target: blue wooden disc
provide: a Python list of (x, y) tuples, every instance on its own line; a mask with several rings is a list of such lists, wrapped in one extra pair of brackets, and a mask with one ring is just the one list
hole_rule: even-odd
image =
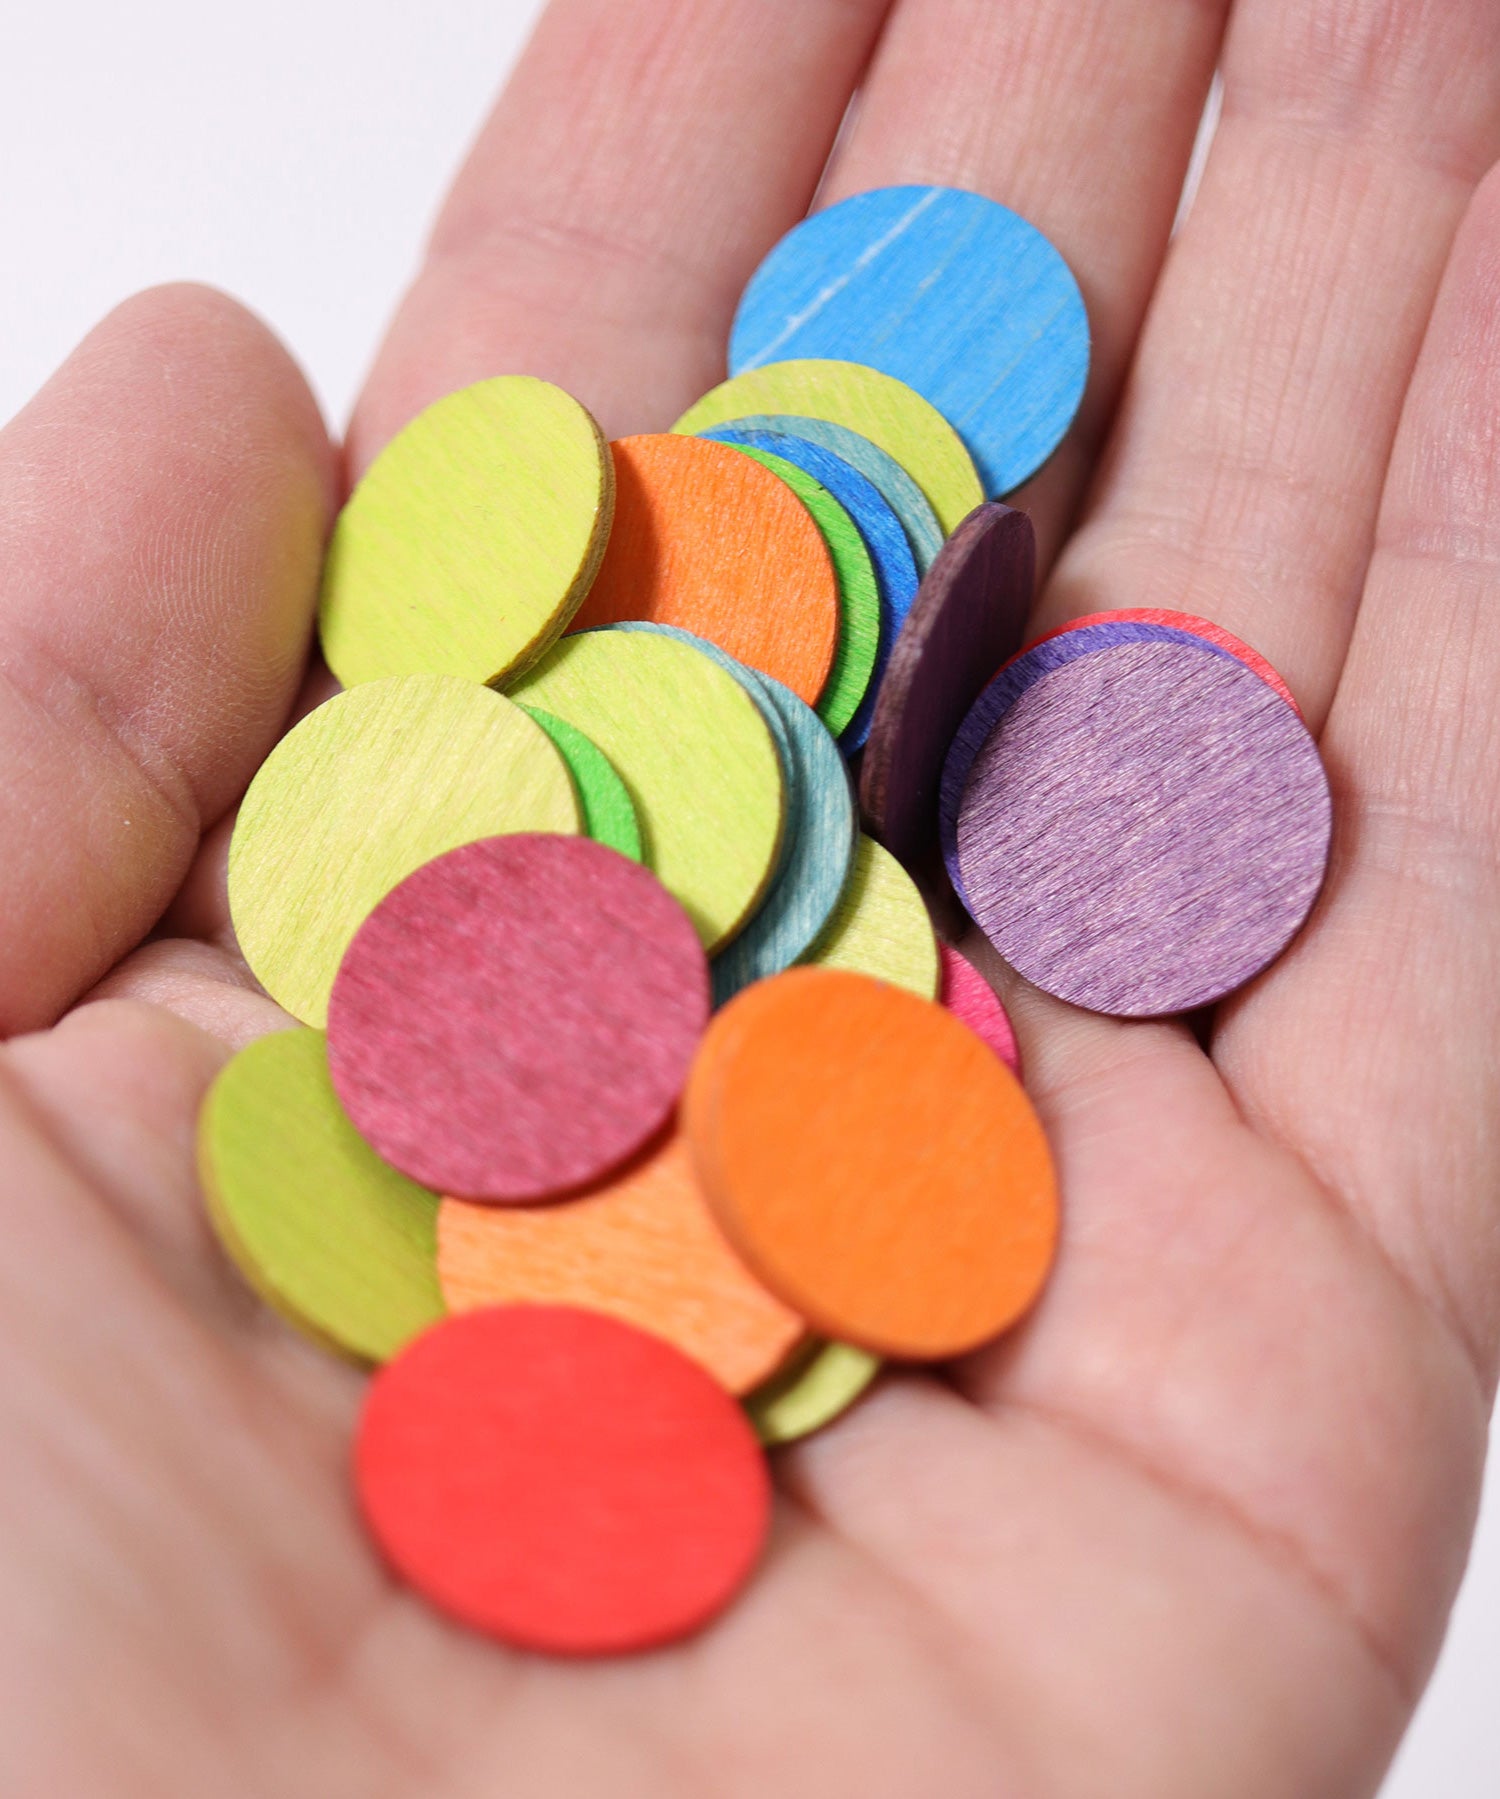
[(847, 461), (813, 441), (788, 434), (728, 425), (701, 434), (717, 440), (767, 451), (795, 464), (820, 482), (849, 512), (869, 552), (875, 573), (880, 606), (880, 633), (875, 664), (869, 686), (852, 719), (840, 735), (840, 746), (848, 753), (860, 748), (866, 740), (878, 688), (892, 644), (916, 596), (919, 581), (915, 560), (899, 519), (876, 487)]
[(979, 194), (937, 186), (899, 186), (856, 195), (809, 217), (788, 233), (760, 264), (741, 298), (730, 341), (730, 375), (789, 358), (829, 358), (864, 363), (907, 383), (947, 417), (969, 449), (988, 494), (997, 498), (1023, 483), (1046, 461), (1072, 422), (1085, 388), (1089, 359), (1089, 327), (1083, 299), (1071, 270), (1049, 240), (1018, 214)]
[(746, 671), (761, 689), (768, 712), (778, 714), (791, 746), (784, 858), (778, 875), (757, 912), (710, 966), (714, 1004), (719, 1006), (746, 985), (790, 967), (814, 944), (835, 909), (850, 876), (858, 838), (856, 806), (847, 770), (838, 745), (815, 712), (781, 683), (756, 671)]

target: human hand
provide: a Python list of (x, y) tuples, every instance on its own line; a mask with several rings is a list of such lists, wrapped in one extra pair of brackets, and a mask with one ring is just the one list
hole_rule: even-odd
[[(1216, 1799), (1371, 1792), (1429, 1667), (1468, 1542), (1500, 1337), (1496, 1066), (1486, 1039), (1500, 1004), (1500, 769), (1488, 716), (1500, 669), (1492, 577), (1500, 536), (1500, 180), (1469, 193), (1500, 150), (1500, 18), (1487, 0), (1239, 0), (1224, 54), (1226, 113), (1189, 223), (1162, 258), (1228, 0), (902, 0), (887, 23), (825, 195), (901, 180), (988, 190), (1041, 225), (1080, 274), (1095, 328), (1095, 372), (1079, 429), (1027, 494), (1052, 568), (1036, 627), (1103, 607), (1172, 606), (1217, 619), (1271, 658), (1321, 736), (1337, 805), (1334, 863), (1316, 918), (1276, 969), (1215, 1018), (1206, 1054), (1183, 1024), (1104, 1021), (1006, 986), (1062, 1180), (1065, 1237), (1052, 1286), (1023, 1330), (943, 1376), (893, 1376), (833, 1430), (778, 1458), (783, 1499), (766, 1567), (728, 1616), (683, 1647), (606, 1667), (521, 1658), (455, 1630), (386, 1578), (353, 1522), (344, 1460), (361, 1379), (290, 1336), (222, 1266), (203, 1222), (191, 1157), (197, 1101), (231, 1046), (284, 1020), (234, 959), (223, 901), (224, 814), (283, 725), (298, 685), (338, 472), (301, 379), (267, 335), (229, 303), (192, 289), (147, 294), (111, 316), (0, 439), (1, 1024), (14, 1033), (0, 1077), (7, 1248), (0, 1277), (0, 1586), (6, 1618), (0, 1788), (21, 1793), (687, 1794)], [(873, 0), (557, 0), (458, 185), (354, 420), (350, 474), (430, 398), (495, 371), (541, 373), (579, 395), (612, 434), (663, 427), (719, 376), (731, 306), (758, 256), (804, 210), (887, 9)]]

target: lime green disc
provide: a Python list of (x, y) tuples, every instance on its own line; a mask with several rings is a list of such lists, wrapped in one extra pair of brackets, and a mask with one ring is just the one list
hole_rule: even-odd
[(836, 1342), (824, 1342), (747, 1396), (743, 1404), (763, 1445), (770, 1447), (789, 1443), (821, 1429), (846, 1411), (871, 1384), (881, 1365), (881, 1358), (854, 1346)]
[(589, 837), (640, 863), (643, 857), (638, 821), (630, 795), (614, 766), (584, 732), (537, 707), (525, 706), (523, 710), (545, 731), (567, 763), (575, 785), (583, 817), (583, 830)]
[(852, 970), (907, 988), (925, 998), (934, 1000), (938, 991), (939, 959), (935, 935), (920, 891), (898, 860), (874, 840), (861, 832), (849, 881), (824, 933), (802, 959), (803, 963)]

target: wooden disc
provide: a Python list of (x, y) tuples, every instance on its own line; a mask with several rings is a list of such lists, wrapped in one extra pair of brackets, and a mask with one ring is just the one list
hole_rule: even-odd
[(682, 1118), (703, 1190), (729, 1240), (765, 1284), (823, 1335), (903, 1359), (941, 1359), (973, 1349), (1013, 1323), (1035, 1299), (1052, 1260), (1057, 1228), (1056, 1184), (1044, 1134), (1023, 1090), (990, 1048), (943, 1009), (893, 986), (842, 971), (803, 968), (789, 971), (742, 993), (713, 1020), (687, 1087)]
[(825, 539), (837, 578), (839, 611), (838, 645), (827, 683), (817, 703), (817, 714), (836, 737), (846, 733), (866, 696), (880, 653), (881, 609), (880, 590), (873, 559), (853, 517), (831, 491), (796, 462), (760, 447), (735, 444), (728, 446), (758, 462), (785, 482), (805, 505)]
[(915, 479), (945, 532), (951, 532), (986, 495), (972, 461), (957, 433), (938, 410), (906, 384), (861, 363), (830, 359), (778, 361), (722, 382), (692, 406), (673, 426), (674, 432), (694, 433), (753, 414), (786, 413), (825, 419), (866, 437), (898, 462)]
[(578, 402), (550, 383), (527, 376), (500, 376), (450, 394), (430, 406), (388, 443), (354, 490), (334, 529), (324, 570), (319, 625), (324, 657), (344, 687), (385, 676), (431, 671), (490, 683), (528, 664), (561, 632), (593, 579), (610, 532), (614, 482), (607, 446), (595, 422)]
[(734, 375), (788, 358), (843, 357), (879, 368), (923, 395), (958, 429), (992, 497), (1010, 492), (1037, 471), (1064, 436), (1082, 399), (1089, 367), (1090, 329), (1079, 285), (1062, 257), (1045, 236), (1018, 214), (980, 194), (946, 187), (903, 185), (862, 192), (817, 211), (790, 230), (762, 261), (743, 292), (732, 328), (728, 365)]
[(444, 1296), (452, 1312), (517, 1302), (573, 1305), (607, 1314), (660, 1336), (700, 1364), (729, 1392), (743, 1395), (772, 1376), (805, 1337), (804, 1322), (756, 1282), (725, 1241), (702, 1196), (683, 1140), (674, 1130), (605, 1186), (553, 1206), (498, 1208), (445, 1199), (438, 1218), (438, 1274)]
[(482, 1310), (448, 1320), (424, 1334), (371, 1382), (358, 1428), (353, 1467), (363, 1516), (389, 1563), (430, 1602), (462, 1623), (519, 1647), (566, 1655), (619, 1653), (659, 1646), (695, 1632), (728, 1604), (757, 1563), (769, 1522), (770, 1484), (762, 1453), (739, 1406), (692, 1361), (658, 1338), (596, 1313), (562, 1307), (520, 1306)]
[(640, 822), (646, 864), (685, 906), (708, 950), (722, 946), (740, 929), (765, 890), (780, 859), (785, 787), (775, 744), (761, 711), (737, 682), (696, 647), (655, 633), (605, 630), (567, 637), (510, 691), (524, 704), (537, 705), (583, 730), (610, 759), (628, 788)]
[(354, 932), (380, 899), (418, 866), (462, 843), (511, 831), (577, 832), (581, 817), (567, 765), (545, 732), (522, 709), (480, 684), (445, 675), (406, 675), (369, 683), (334, 696), (299, 722), (274, 748), (250, 784), (237, 816), (228, 857), (228, 905), (241, 952), (266, 991), (293, 1016), (319, 1027), (326, 1021), (328, 996), (338, 964)]
[(924, 862), (936, 845), (939, 784), (950, 743), (983, 686), (1019, 644), (1032, 601), (1035, 575), (1035, 537), (1029, 516), (993, 502), (974, 511), (947, 542), (929, 570), (893, 648), (876, 699), (860, 777), (860, 800), (866, 829), (906, 864)]
[(855, 807), (846, 766), (836, 743), (815, 713), (787, 689), (763, 676), (750, 677), (760, 685), (770, 713), (780, 720), (790, 748), (787, 825), (782, 865), (763, 902), (740, 934), (712, 961), (711, 973), (714, 1004), (721, 1004), (741, 988), (793, 964), (817, 941), (829, 922), (852, 876), (858, 834)]
[(522, 707), (545, 732), (564, 759), (573, 779), (585, 835), (639, 862), (642, 858), (640, 831), (633, 802), (620, 776), (603, 752), (582, 731), (537, 707)]
[(939, 943), (941, 965), (939, 1002), (986, 1042), (1017, 1077), (1021, 1076), (1019, 1049), (1013, 1028), (1002, 1002), (979, 970), (953, 947)]
[(248, 1045), (223, 1069), (205, 1099), (198, 1123), (198, 1164), (209, 1217), (223, 1246), (254, 1290), (294, 1326), (341, 1353), (362, 1361), (381, 1362), (445, 1312), (437, 1277), (435, 1226), (438, 1198), (383, 1162), (363, 1141), (342, 1110), (330, 1082), (322, 1032), (297, 1028), (273, 1033)]
[(881, 1367), (881, 1358), (848, 1344), (819, 1342), (810, 1351), (745, 1399), (745, 1409), (763, 1446), (770, 1447), (788, 1444), (824, 1428), (848, 1410), (868, 1388)]
[(329, 1007), (329, 1058), (333, 1084), (357, 1128), (384, 1158), (428, 1187), (469, 1198), (514, 1202), (544, 1198), (601, 1178), (642, 1147), (666, 1123), (708, 1013), (708, 969), (690, 919), (651, 874), (613, 851), (585, 839), (537, 834), (494, 838), (463, 846), (421, 867), (382, 901), (356, 934), (340, 966)]
[(936, 996), (939, 976), (938, 946), (921, 892), (899, 862), (871, 838), (859, 834), (851, 875), (826, 929), (802, 959), (807, 964), (853, 971), (898, 985), (929, 1000)]
[(900, 463), (867, 437), (831, 421), (792, 414), (753, 414), (731, 421), (729, 428), (788, 434), (826, 448), (870, 481), (899, 518), (920, 575), (927, 570), (944, 540), (943, 529), (924, 494)]
[(1210, 1005), (1250, 979), (1280, 953), (1304, 921), (1324, 879), (1331, 825), (1330, 796), (1316, 745), (1294, 712), (1244, 665), (1196, 639), (1119, 643), (1058, 666), (1026, 687), (974, 759), (958, 821), (958, 850), (966, 904), (999, 953), (1033, 983), (1077, 1006), (1121, 1016), (1158, 1016)]
[(1200, 637), (1233, 655), (1262, 679), (1301, 717), (1301, 711), (1292, 692), (1275, 668), (1255, 650), (1221, 626), (1195, 615), (1155, 608), (1125, 608), (1081, 616), (1031, 641), (1026, 647), (1033, 648), (1067, 632), (1108, 623), (1147, 623), (1178, 629)]
[(616, 477), (615, 521), (598, 576), (572, 623), (576, 631), (628, 620), (645, 620), (677, 626), (716, 643), (741, 662), (781, 680), (811, 704), (818, 700), (828, 682), (839, 640), (839, 584), (825, 536), (798, 495), (770, 471), (746, 467), (743, 457), (709, 441), (662, 433), (623, 438), (611, 445)]

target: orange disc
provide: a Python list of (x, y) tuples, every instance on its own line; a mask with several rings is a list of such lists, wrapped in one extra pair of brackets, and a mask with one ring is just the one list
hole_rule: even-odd
[(683, 1140), (675, 1131), (615, 1181), (580, 1197), (544, 1207), (494, 1207), (445, 1198), (438, 1213), (438, 1279), (452, 1312), (519, 1302), (570, 1305), (604, 1313), (662, 1337), (701, 1365), (730, 1392), (743, 1395), (778, 1371), (806, 1336), (805, 1322), (757, 1283), (727, 1244), (702, 1198)]
[(798, 967), (745, 990), (717, 1015), (702, 1043), (686, 1093), (682, 1120), (704, 1191), (729, 1240), (768, 1287), (822, 1333), (881, 1354), (913, 1360), (941, 1359), (972, 1349), (1013, 1323), (1035, 1299), (1050, 1267), (1058, 1229), (1054, 1169), (1043, 1130), (1021, 1086), (983, 1041), (944, 1009), (902, 989), (848, 971)]
[(837, 580), (829, 550), (811, 514), (785, 482), (756, 460), (723, 443), (675, 434), (647, 434), (617, 440), (611, 445), (616, 478), (615, 518), (599, 573), (571, 625), (576, 631), (634, 619), (673, 625), (713, 642), (743, 663), (781, 681), (808, 704), (816, 703), (827, 681), (837, 645), (840, 619)]

